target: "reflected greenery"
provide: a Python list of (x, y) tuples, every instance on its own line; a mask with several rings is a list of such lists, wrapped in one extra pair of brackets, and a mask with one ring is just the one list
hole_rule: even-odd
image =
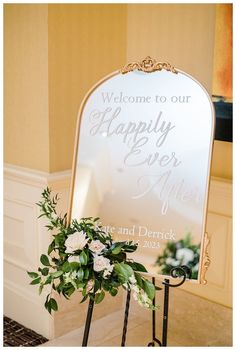
[(187, 265), (191, 269), (192, 273), (192, 279), (197, 279), (198, 277), (199, 264), (200, 250), (200, 244), (196, 245), (192, 243), (191, 233), (187, 233), (186, 237), (176, 242), (168, 242), (165, 247), (162, 255), (158, 256), (155, 265), (160, 267), (159, 273), (166, 275), (170, 275), (171, 269), (178, 266)]

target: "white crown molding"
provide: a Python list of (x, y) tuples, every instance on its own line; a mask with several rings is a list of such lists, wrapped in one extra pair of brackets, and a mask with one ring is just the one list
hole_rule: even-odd
[(51, 184), (59, 184), (63, 187), (67, 187), (70, 181), (71, 175), (71, 170), (61, 171), (62, 172), (49, 173), (23, 167), (5, 163), (4, 166), (4, 179), (11, 180), (23, 183), (32, 186), (41, 188)]

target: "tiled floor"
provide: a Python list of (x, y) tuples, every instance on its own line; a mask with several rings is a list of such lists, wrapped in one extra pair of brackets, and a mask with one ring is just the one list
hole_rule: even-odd
[[(184, 291), (178, 290), (172, 290), (170, 298), (168, 338), (168, 346), (232, 346), (232, 311), (231, 309), (198, 297)], [(88, 346), (120, 346), (121, 342), (124, 312), (121, 310), (112, 313), (98, 320), (92, 322), (89, 338)], [(142, 308), (132, 301), (130, 310), (126, 346), (137, 346), (146, 347), (151, 340), (151, 312)], [(83, 334), (83, 326), (58, 338), (41, 345), (45, 347), (54, 346), (81, 346)], [(160, 308), (157, 312), (157, 337), (161, 339), (161, 328), (162, 302), (159, 300)]]
[(32, 347), (37, 346), (49, 340), (39, 334), (30, 329), (25, 327), (17, 322), (13, 320), (8, 317), (4, 316), (3, 329), (4, 336), (3, 339), (3, 346), (6, 347)]

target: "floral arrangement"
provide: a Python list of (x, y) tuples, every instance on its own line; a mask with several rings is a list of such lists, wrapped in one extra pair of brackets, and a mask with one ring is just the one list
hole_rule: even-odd
[(47, 295), (45, 303), (45, 307), (49, 312), (58, 310), (58, 306), (56, 301), (53, 297), (53, 290), (67, 299), (76, 291), (80, 291), (82, 295), (82, 303), (88, 298), (93, 300), (97, 304), (103, 300), (106, 292), (113, 296), (117, 294), (119, 287), (132, 290), (134, 299), (141, 305), (148, 308), (153, 309), (152, 300), (155, 295), (155, 290), (161, 289), (156, 287), (148, 280), (142, 276), (141, 272), (147, 272), (144, 266), (128, 258), (126, 253), (132, 253), (137, 249), (137, 245), (130, 241), (114, 242), (112, 239), (111, 234), (103, 231), (102, 226), (98, 225), (99, 218), (83, 218), (79, 221), (75, 220), (68, 224), (66, 214), (62, 217), (57, 215), (56, 208), (59, 196), (51, 197), (51, 190), (48, 188), (43, 191), (42, 196), (43, 200), (38, 203), (41, 213), (39, 217), (43, 216), (47, 218), (50, 223), (46, 226), (52, 233), (53, 238), (48, 248), (47, 254), (41, 254), (40, 261), (43, 266), (38, 268), (38, 272), (27, 272), (32, 280), (30, 284), (35, 285), (39, 284), (39, 295), (44, 288), (50, 287), (50, 291)]
[(160, 272), (165, 275), (170, 275), (171, 269), (176, 267), (185, 265), (189, 267), (192, 273), (191, 276), (192, 279), (197, 279), (198, 277), (199, 264), (200, 244), (196, 245), (192, 244), (192, 240), (190, 232), (188, 233), (185, 238), (180, 240), (176, 242), (168, 242), (164, 250), (162, 255), (158, 256), (155, 264), (160, 267)]

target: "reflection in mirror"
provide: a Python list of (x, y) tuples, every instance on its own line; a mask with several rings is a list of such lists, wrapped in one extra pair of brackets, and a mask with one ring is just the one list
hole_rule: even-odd
[(200, 276), (205, 228), (205, 220), (207, 205), (208, 187), (214, 127), (214, 114), (212, 104), (206, 91), (198, 82), (188, 75), (180, 71), (176, 74), (164, 70), (151, 73), (136, 71), (125, 74), (116, 73), (100, 82), (86, 98), (79, 112), (79, 122), (73, 173), (73, 183), (71, 203), (71, 219), (92, 216), (100, 217), (104, 230), (109, 230), (117, 240), (133, 240), (139, 245), (134, 258), (145, 266), (151, 276), (168, 275), (172, 267), (187, 265), (192, 269), (192, 279), (200, 282)]

